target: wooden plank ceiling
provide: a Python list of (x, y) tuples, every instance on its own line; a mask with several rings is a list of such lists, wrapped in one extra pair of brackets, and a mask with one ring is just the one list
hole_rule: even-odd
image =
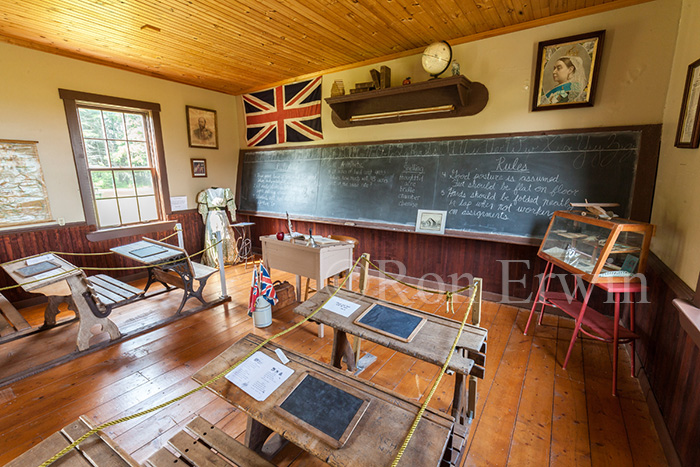
[(643, 2), (647, 0), (279, 0), (1, 0), (0, 5), (0, 41), (111, 66), (234, 95), (305, 77), (418, 53), (428, 44), (437, 40), (448, 40), (452, 45)]

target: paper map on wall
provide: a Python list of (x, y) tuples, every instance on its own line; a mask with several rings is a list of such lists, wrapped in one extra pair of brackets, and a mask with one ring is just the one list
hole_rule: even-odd
[(50, 211), (46, 189), (37, 149), (36, 142), (0, 140), (0, 194), (0, 226), (6, 226), (50, 221), (52, 217)]

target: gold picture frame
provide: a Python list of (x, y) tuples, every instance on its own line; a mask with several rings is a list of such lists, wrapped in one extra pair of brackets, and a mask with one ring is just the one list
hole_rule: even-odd
[(192, 106), (186, 106), (187, 123), (188, 133), (188, 141), (189, 147), (198, 148), (218, 149), (218, 128), (217, 115), (215, 110), (206, 109)]
[(599, 72), (605, 32), (602, 30), (593, 32), (540, 42), (538, 48), (532, 97), (532, 111), (593, 106)]

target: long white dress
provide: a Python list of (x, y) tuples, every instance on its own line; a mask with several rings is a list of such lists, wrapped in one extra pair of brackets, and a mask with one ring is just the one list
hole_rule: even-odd
[(213, 246), (216, 242), (215, 232), (219, 232), (223, 240), (222, 244), (224, 264), (233, 264), (237, 256), (235, 237), (226, 212), (227, 206), (231, 214), (231, 218), (236, 220), (236, 207), (232, 191), (228, 188), (220, 188), (214, 187), (202, 191), (197, 195), (198, 211), (202, 216), (205, 227), (205, 235), (204, 246), (206, 250), (202, 257), (203, 264), (214, 267), (218, 267), (217, 249)]

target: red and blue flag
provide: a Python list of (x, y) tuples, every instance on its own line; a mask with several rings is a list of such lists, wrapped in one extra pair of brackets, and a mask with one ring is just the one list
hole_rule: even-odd
[(269, 272), (262, 263), (260, 266), (260, 295), (268, 301), (272, 305), (277, 304), (278, 300)]
[(286, 142), (303, 142), (323, 139), (321, 120), (322, 77), (284, 85), (269, 89), (243, 95), (246, 119), (246, 139), (249, 147), (278, 144)]

